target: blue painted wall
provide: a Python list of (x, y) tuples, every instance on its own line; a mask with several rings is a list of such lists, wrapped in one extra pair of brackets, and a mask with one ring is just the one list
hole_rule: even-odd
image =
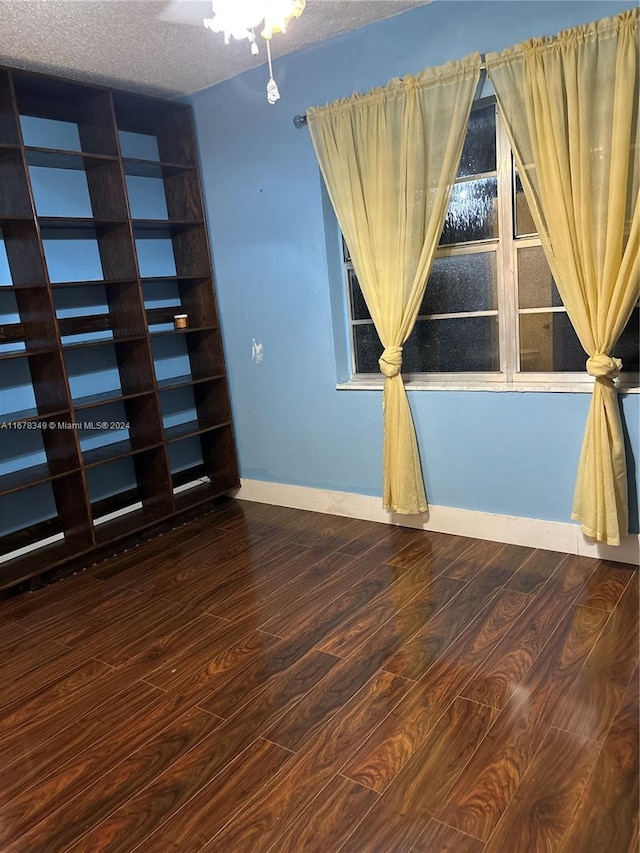
[[(321, 182), (308, 131), (293, 129), (292, 116), (316, 105), (385, 83), (390, 79), (478, 51), (484, 53), (628, 9), (628, 2), (435, 2), (274, 62), (282, 98), (274, 108), (265, 102), (265, 66), (192, 96), (229, 371), (242, 477), (373, 495), (381, 494), (381, 392), (336, 391), (336, 381), (344, 378), (344, 341), (333, 333), (343, 310), (331, 288), (342, 288), (338, 257), (323, 207)], [(410, 393), (429, 501), (433, 504), (557, 521), (569, 521), (577, 463), (589, 401), (588, 394), (501, 392), (432, 392)], [(638, 531), (636, 460), (640, 453), (640, 396), (630, 395), (621, 400), (629, 438), (632, 530)], [(264, 359), (258, 364), (251, 358), (253, 340), (263, 344)]]

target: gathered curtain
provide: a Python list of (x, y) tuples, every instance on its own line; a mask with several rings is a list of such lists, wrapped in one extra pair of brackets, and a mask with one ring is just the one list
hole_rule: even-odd
[(307, 110), (308, 123), (318, 162), (352, 260), (357, 278), (384, 350), (378, 364), (385, 377), (384, 394), (383, 504), (386, 509), (409, 514), (428, 510), (415, 431), (401, 373), (403, 345), (414, 327), (444, 222), (450, 194), (460, 159), (469, 115), (480, 72), (481, 58), (477, 53), (462, 60), (426, 70), (415, 76), (392, 80), (387, 86), (328, 105)]
[(623, 432), (615, 382), (622, 362), (611, 355), (638, 298), (640, 267), (640, 177), (638, 9), (565, 31), (553, 38), (533, 40), (486, 58), (486, 65), (511, 142), (524, 190), (548, 261), (568, 315), (587, 355), (586, 370), (595, 380), (579, 464), (572, 514), (587, 536), (616, 546), (628, 530), (627, 475)]

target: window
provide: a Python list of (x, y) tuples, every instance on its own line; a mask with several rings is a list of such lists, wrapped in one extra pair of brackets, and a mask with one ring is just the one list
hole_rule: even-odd
[[(493, 99), (484, 99), (472, 111), (456, 181), (453, 188), (444, 227), (416, 324), (403, 352), (403, 372), (411, 381), (439, 387), (534, 386), (574, 387), (577, 382), (588, 388), (589, 379), (585, 372), (586, 357), (566, 313), (549, 268), (514, 165), (506, 133)], [(347, 288), (353, 379), (382, 381), (377, 367), (382, 348), (350, 260), (348, 249), (343, 243)], [(628, 383), (637, 381), (639, 312), (637, 306), (613, 354), (621, 358)]]

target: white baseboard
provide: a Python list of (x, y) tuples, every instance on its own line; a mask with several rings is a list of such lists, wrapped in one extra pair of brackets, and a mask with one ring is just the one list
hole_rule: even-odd
[(638, 565), (640, 561), (640, 536), (636, 534), (625, 536), (619, 547), (597, 544), (583, 535), (578, 525), (571, 522), (558, 522), (495, 514), (442, 506), (430, 506), (429, 513), (424, 516), (406, 516), (383, 510), (380, 498), (356, 494), (254, 480), (242, 479), (240, 488), (235, 496), (239, 499), (422, 529), (591, 557)]

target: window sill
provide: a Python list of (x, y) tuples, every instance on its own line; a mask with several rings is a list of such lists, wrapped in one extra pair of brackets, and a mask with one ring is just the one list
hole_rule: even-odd
[[(530, 379), (522, 377), (510, 382), (500, 379), (472, 379), (461, 376), (452, 376), (445, 380), (438, 378), (428, 378), (416, 375), (405, 377), (405, 386), (408, 391), (480, 391), (503, 392), (592, 393), (593, 379), (568, 378), (563, 380), (549, 377)], [(376, 375), (358, 378), (352, 377), (349, 381), (336, 384), (336, 391), (381, 391), (384, 387), (384, 380)], [(640, 394), (640, 386), (638, 378), (634, 375), (616, 384), (620, 394)]]

